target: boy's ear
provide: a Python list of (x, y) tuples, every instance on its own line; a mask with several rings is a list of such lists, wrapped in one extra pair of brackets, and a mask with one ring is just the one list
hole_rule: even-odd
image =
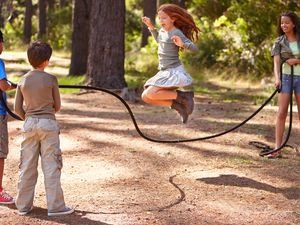
[(49, 60), (47, 60), (43, 62), (43, 66), (46, 67), (49, 65)]

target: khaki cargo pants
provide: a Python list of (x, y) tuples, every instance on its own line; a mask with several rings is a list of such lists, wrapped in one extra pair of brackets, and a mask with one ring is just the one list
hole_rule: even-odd
[(41, 164), (44, 177), (44, 182), (46, 193), (48, 212), (55, 212), (62, 211), (65, 207), (64, 198), (60, 180), (61, 174), (62, 162), (59, 138), (59, 127), (56, 120), (28, 117), (23, 126), (23, 140), (21, 146), (20, 172), (18, 184), (18, 193), (16, 199), (16, 205), (19, 211), (29, 211), (33, 204), (35, 188), (38, 176), (38, 161), (40, 155), (41, 157)]
[(0, 158), (6, 158), (8, 153), (8, 135), (7, 120), (7, 116), (5, 115), (0, 115)]

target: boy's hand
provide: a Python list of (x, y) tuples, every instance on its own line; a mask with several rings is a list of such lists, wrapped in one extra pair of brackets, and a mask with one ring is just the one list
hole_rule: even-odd
[(9, 81), (5, 78), (4, 78), (0, 80), (0, 88), (2, 91), (6, 91), (14, 89), (17, 87), (17, 84), (13, 83)]
[(179, 36), (175, 35), (171, 38), (175, 45), (180, 46), (178, 47), (184, 48), (184, 44)]
[(16, 89), (18, 85), (16, 83), (10, 82), (11, 86), (11, 89)]
[(150, 18), (148, 17), (144, 17), (146, 16), (142, 17), (142, 22), (151, 30), (155, 29), (154, 28), (154, 25), (152, 23)]
[(10, 86), (9, 90), (12, 90), (17, 88), (17, 84), (12, 82), (8, 80), (7, 81), (7, 82)]

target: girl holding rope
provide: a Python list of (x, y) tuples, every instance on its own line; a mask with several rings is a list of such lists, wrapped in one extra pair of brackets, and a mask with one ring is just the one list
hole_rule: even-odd
[[(280, 88), (281, 90), (278, 97), (278, 104), (279, 108), (278, 110), (276, 122), (275, 143), (275, 149), (281, 146), (283, 142), (283, 135), (285, 127), (285, 123), (287, 115), (288, 107), (290, 100), (290, 93), (294, 90), (298, 111), (298, 117), (300, 121), (300, 20), (298, 16), (293, 12), (285, 12), (280, 15), (278, 19), (278, 25), (277, 29), (279, 37), (276, 40), (273, 47), (271, 55), (273, 56), (274, 66), (275, 84), (276, 88)], [(293, 90), (291, 88), (291, 66), (294, 66), (294, 71)], [(282, 158), (281, 152), (277, 152), (268, 157), (270, 158)], [(282, 81), (280, 78), (280, 72), (281, 62), (284, 62), (282, 66)]]
[(146, 82), (144, 86), (145, 89), (142, 94), (143, 101), (149, 104), (154, 105), (169, 107), (176, 110), (179, 114), (183, 123), (186, 123), (189, 115), (193, 112), (194, 104), (193, 98), (194, 94), (192, 91), (186, 92), (176, 90), (180, 87), (185, 87), (192, 84), (192, 78), (185, 70), (179, 59), (179, 50), (197, 51), (197, 46), (192, 41), (197, 41), (198, 37), (199, 29), (196, 25), (191, 15), (184, 9), (174, 4), (164, 4), (159, 7), (158, 12), (159, 24), (161, 25), (161, 29), (157, 32), (149, 17), (142, 17), (142, 21), (146, 24), (152, 35), (159, 45), (158, 50), (159, 65), (158, 67), (160, 71)]

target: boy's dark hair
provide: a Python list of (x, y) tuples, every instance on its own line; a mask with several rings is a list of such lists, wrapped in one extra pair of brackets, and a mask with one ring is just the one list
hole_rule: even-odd
[(52, 54), (52, 49), (49, 44), (46, 43), (41, 41), (35, 41), (37, 42), (33, 42), (29, 47), (27, 51), (27, 54), (29, 62), (33, 67), (33, 68), (37, 68), (44, 62), (50, 59), (50, 58)]
[(1, 30), (0, 31), (0, 42), (4, 42), (3, 38), (3, 34)]

